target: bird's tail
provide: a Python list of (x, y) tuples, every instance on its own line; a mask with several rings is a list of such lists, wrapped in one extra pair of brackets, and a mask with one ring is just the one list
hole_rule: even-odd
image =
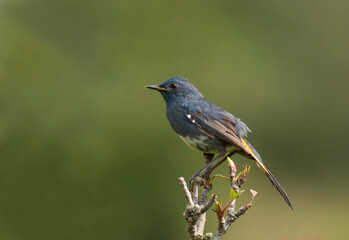
[(284, 189), (281, 186), (272, 174), (265, 166), (261, 158), (258, 153), (254, 148), (248, 141), (241, 138), (242, 142), (247, 149), (249, 150), (251, 155), (255, 161), (258, 166), (265, 174), (276, 188), (278, 191), (282, 196), (286, 202), (291, 208), (294, 211), (293, 206), (291, 201)]

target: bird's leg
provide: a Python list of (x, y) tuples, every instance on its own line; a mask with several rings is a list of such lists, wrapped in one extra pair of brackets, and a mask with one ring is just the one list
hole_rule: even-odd
[(212, 161), (214, 157), (214, 154), (212, 153), (203, 153), (205, 160), (205, 164), (206, 164)]
[[(205, 159), (205, 164), (207, 164), (211, 162), (214, 158), (214, 154), (212, 153), (205, 153), (203, 154)], [(208, 167), (206, 171), (210, 171), (209, 170), (211, 167), (212, 166)]]
[[(205, 182), (206, 180), (206, 184), (209, 183), (210, 179), (210, 173), (212, 172), (211, 168), (213, 167), (211, 166), (207, 168), (205, 172), (201, 177)], [(207, 164), (213, 160), (214, 156), (214, 154), (212, 153), (204, 153), (205, 163), (206, 164)], [(209, 189), (211, 189), (211, 186), (209, 186)]]
[[(209, 162), (205, 164), (205, 166), (201, 168), (201, 169), (194, 173), (194, 174), (189, 181), (190, 186), (192, 185), (194, 178), (195, 178), (200, 175), (200, 173), (210, 167), (213, 163), (219, 159), (220, 159), (227, 153), (224, 151), (220, 153), (219, 154), (216, 158), (215, 158)], [(206, 161), (206, 157), (205, 155), (205, 159)]]
[(207, 176), (208, 173), (208, 177), (212, 172), (212, 171), (218, 167), (219, 166), (226, 161), (227, 158), (233, 156), (236, 152), (237, 154), (238, 150), (231, 152), (224, 158), (216, 164), (213, 166), (207, 169), (207, 170), (203, 176), (201, 177), (206, 176)]
[(212, 188), (212, 184), (209, 184), (210, 178), (210, 176), (214, 169), (215, 169), (227, 160), (228, 157), (230, 157), (236, 153), (238, 151), (233, 151), (228, 154), (223, 158), (216, 164), (215, 165), (208, 168), (207, 169), (204, 174), (200, 176), (201, 178), (205, 180), (207, 185), (209, 188), (210, 189)]

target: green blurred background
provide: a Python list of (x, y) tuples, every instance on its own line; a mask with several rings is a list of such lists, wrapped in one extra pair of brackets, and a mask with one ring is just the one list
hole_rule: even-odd
[[(259, 192), (252, 209), (233, 225), (225, 239), (347, 239), (348, 233), (348, 135), (349, 111), (348, 82), (349, 70), (348, 1), (299, 1), (254, 0), (248, 1), (219, 0), (89, 1), (76, 0), (42, 1), (0, 0), (0, 240), (43, 239), (111, 239), (124, 240), (147, 239), (188, 239), (182, 214), (186, 203), (177, 180), (179, 176), (190, 177), (203, 163), (202, 155), (186, 147), (174, 133), (167, 122), (164, 102), (159, 94), (145, 89), (143, 85), (160, 83), (173, 76), (188, 77), (206, 97), (243, 120), (253, 131), (248, 138), (259, 151), (267, 165), (287, 191), (294, 204), (295, 214), (291, 211), (261, 171), (252, 163), (240, 157), (233, 160), (240, 165), (247, 163), (252, 164), (252, 172), (244, 189), (253, 188)], [(229, 198), (229, 185), (219, 178), (213, 189), (225, 201)], [(215, 232), (217, 224), (214, 213), (210, 211), (206, 230)], [(239, 200), (240, 205), (247, 203), (250, 197), (248, 191)], [(227, 174), (225, 165), (216, 172)]]

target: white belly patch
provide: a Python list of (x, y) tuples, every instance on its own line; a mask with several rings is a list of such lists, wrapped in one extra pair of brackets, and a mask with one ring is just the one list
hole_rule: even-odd
[[(193, 138), (188, 136), (182, 136), (178, 135), (189, 147), (195, 150), (200, 152), (211, 153), (218, 153), (218, 151), (211, 146), (211, 147), (204, 141), (208, 139), (208, 137), (203, 135), (202, 135), (197, 138)], [(235, 145), (229, 145), (225, 147), (226, 152), (231, 152), (239, 149), (240, 148)]]
[(188, 136), (178, 136), (190, 147), (195, 150), (200, 151), (206, 151), (208, 147), (206, 143), (205, 145), (205, 140), (209, 138), (208, 137), (203, 135), (198, 138), (192, 138)]

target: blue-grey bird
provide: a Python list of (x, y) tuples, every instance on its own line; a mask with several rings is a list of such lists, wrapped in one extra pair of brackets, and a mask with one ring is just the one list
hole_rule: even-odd
[[(204, 153), (205, 158), (211, 161), (193, 175), (193, 177), (198, 176), (203, 171), (212, 166), (219, 158), (221, 164), (227, 157), (237, 153), (254, 160), (258, 166), (266, 175), (285, 200), (288, 205), (293, 209), (291, 201), (284, 190), (272, 174), (265, 166), (259, 154), (254, 148), (246, 139), (247, 133), (251, 131), (240, 119), (236, 118), (228, 112), (220, 108), (204, 98), (197, 88), (186, 79), (181, 77), (175, 77), (166, 81), (159, 85), (148, 85), (147, 88), (153, 89), (159, 91), (162, 95), (166, 103), (166, 112), (169, 122), (173, 129), (186, 144), (193, 149)], [(213, 159), (215, 153), (219, 155)]]

